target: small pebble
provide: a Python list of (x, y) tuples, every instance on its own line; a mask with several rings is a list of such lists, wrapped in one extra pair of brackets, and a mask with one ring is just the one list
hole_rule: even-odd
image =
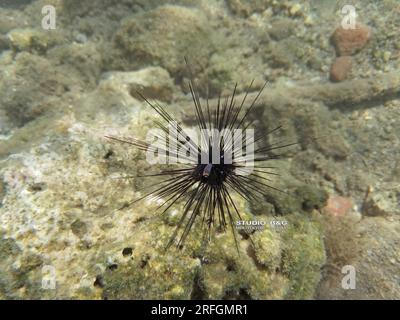
[(383, 58), (385, 62), (388, 62), (391, 58), (391, 52), (389, 51), (385, 51), (383, 54)]
[(331, 81), (335, 82), (339, 82), (345, 80), (351, 70), (352, 66), (352, 58), (349, 56), (344, 56), (336, 58), (331, 67), (330, 72), (330, 77)]
[(295, 15), (299, 14), (302, 8), (302, 6), (301, 5), (297, 3), (298, 4), (294, 4), (291, 8), (290, 6), (289, 12), (291, 16), (295, 16)]
[(345, 29), (340, 26), (336, 29), (332, 36), (332, 40), (336, 48), (337, 56), (348, 56), (354, 54), (363, 48), (371, 37), (371, 33), (369, 28), (364, 25), (358, 24), (355, 29)]
[(311, 26), (314, 25), (314, 21), (312, 17), (313, 16), (307, 15), (309, 16), (306, 16), (304, 20), (304, 24), (307, 26)]
[(79, 33), (75, 35), (75, 40), (77, 43), (81, 43), (82, 44), (87, 42), (87, 36), (85, 34)]
[(377, 193), (372, 195), (371, 195), (366, 203), (364, 210), (365, 215), (370, 216), (388, 216), (393, 213), (396, 209), (397, 201), (395, 196), (390, 197), (390, 193)]

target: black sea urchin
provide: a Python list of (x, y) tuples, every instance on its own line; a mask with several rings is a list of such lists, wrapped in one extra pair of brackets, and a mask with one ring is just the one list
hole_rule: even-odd
[[(169, 159), (169, 163), (178, 163), (181, 167), (177, 169), (167, 170), (143, 176), (167, 176), (167, 178), (157, 183), (155, 189), (129, 204), (148, 198), (163, 199), (159, 208), (163, 207), (162, 215), (178, 201), (184, 201), (183, 212), (178, 224), (168, 243), (167, 248), (171, 246), (178, 236), (178, 247), (182, 247), (196, 219), (200, 217), (204, 232), (204, 236), (210, 241), (212, 228), (216, 226), (220, 231), (225, 231), (230, 224), (237, 248), (238, 246), (235, 227), (235, 221), (242, 220), (240, 213), (230, 193), (235, 192), (247, 201), (257, 201), (267, 193), (267, 189), (283, 192), (269, 184), (270, 180), (265, 176), (278, 174), (271, 171), (275, 167), (267, 166), (266, 162), (281, 157), (276, 155), (272, 155), (270, 151), (290, 146), (297, 143), (283, 144), (274, 144), (254, 149), (255, 144), (259, 142), (265, 142), (266, 135), (281, 129), (281, 125), (259, 136), (254, 136), (250, 127), (255, 120), (249, 120), (249, 116), (266, 85), (261, 88), (249, 107), (244, 107), (253, 82), (249, 86), (236, 107), (236, 84), (231, 96), (224, 98), (219, 97), (215, 110), (211, 111), (208, 96), (203, 107), (191, 76), (189, 86), (195, 109), (197, 126), (200, 132), (200, 139), (195, 139), (157, 102), (151, 102), (139, 92), (138, 94), (154, 111), (160, 115), (163, 121), (156, 121), (157, 131), (155, 135), (158, 140), (157, 145), (135, 139), (123, 139), (111, 136), (106, 138), (132, 145), (151, 154), (156, 154), (164, 159)], [(242, 150), (245, 144), (246, 150)], [(241, 134), (244, 130), (246, 135)]]

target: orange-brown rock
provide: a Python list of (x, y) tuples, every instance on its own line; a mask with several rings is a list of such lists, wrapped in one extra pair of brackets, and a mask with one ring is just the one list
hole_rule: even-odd
[(352, 57), (348, 56), (344, 56), (336, 58), (331, 67), (330, 72), (330, 77), (331, 81), (338, 82), (345, 80), (351, 70), (352, 66)]
[(346, 215), (351, 209), (353, 205), (352, 199), (350, 198), (332, 195), (328, 198), (328, 199), (326, 207), (324, 208), (325, 212), (332, 215), (336, 217), (342, 217)]
[(371, 35), (370, 29), (366, 25), (357, 24), (354, 29), (345, 29), (341, 26), (338, 27), (333, 34), (332, 37), (333, 44), (335, 45), (337, 56), (346, 56), (353, 55), (364, 47), (368, 41)]

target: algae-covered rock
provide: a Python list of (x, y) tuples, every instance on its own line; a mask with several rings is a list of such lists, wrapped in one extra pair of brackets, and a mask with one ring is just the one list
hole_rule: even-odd
[[(399, 246), (400, 242), (398, 235), (400, 231), (400, 221), (397, 216), (387, 217), (369, 217), (357, 218), (352, 215), (338, 220), (331, 217), (325, 218), (326, 247), (328, 255), (328, 272), (320, 283), (316, 297), (320, 299), (343, 299), (347, 300), (368, 299), (377, 300), (400, 299), (400, 292), (397, 280), (400, 260)], [(355, 267), (356, 285), (353, 290), (344, 290), (342, 286), (343, 277), (342, 268), (349, 265)]]
[[(113, 101), (109, 98), (104, 109), (99, 109), (94, 122), (81, 115), (82, 123), (71, 117), (53, 125), (66, 127), (48, 142), (16, 156), (14, 161), (3, 162), (0, 174), (7, 187), (0, 213), (0, 220), (5, 236), (19, 247), (21, 254), (8, 258), (4, 269), (4, 295), (22, 298), (37, 297), (131, 299), (245, 298), (259, 299), (292, 297), (309, 298), (318, 278), (317, 269), (322, 266), (323, 247), (318, 241), (320, 234), (313, 217), (291, 213), (287, 215), (293, 225), (279, 232), (267, 225), (264, 230), (255, 231), (253, 243), (246, 232), (236, 233), (239, 246), (238, 253), (230, 228), (226, 232), (214, 234), (208, 247), (203, 240), (200, 219), (195, 224), (182, 250), (172, 247), (166, 252), (165, 247), (177, 225), (176, 219), (157, 216), (158, 201), (145, 201), (117, 210), (142, 194), (139, 188), (144, 182), (135, 177), (140, 172), (157, 170), (149, 167), (137, 151), (116, 143), (107, 143), (101, 140), (101, 135), (111, 131), (114, 124), (104, 120), (111, 116), (115, 118), (119, 115), (106, 106)], [(118, 120), (118, 131), (120, 135), (142, 137), (156, 117), (143, 103), (130, 97), (131, 108), (118, 111), (125, 120)], [(56, 289), (42, 289), (42, 272), (47, 265), (56, 270)], [(234, 196), (238, 209), (245, 220), (256, 220), (244, 201)], [(171, 212), (178, 217), (182, 214), (182, 203), (177, 203)], [(93, 98), (89, 95), (79, 102), (89, 108)], [(301, 278), (311, 279), (306, 289), (299, 289)], [(113, 86), (106, 88), (102, 85), (94, 95), (101, 96), (103, 90), (112, 90)], [(134, 176), (127, 179), (117, 179), (121, 176)], [(15, 292), (15, 286), (26, 290)], [(14, 271), (11, 265), (20, 265)], [(131, 248), (128, 255), (125, 248)], [(131, 116), (126, 118), (128, 109)], [(300, 240), (303, 245), (295, 245)]]
[(10, 48), (10, 43), (9, 38), (0, 34), (0, 52), (1, 52)]
[(203, 13), (197, 9), (193, 9), (182, 7), (169, 5), (156, 8), (148, 12), (135, 15), (123, 21), (119, 30), (115, 33), (114, 40), (114, 52), (112, 64), (117, 69), (127, 70), (136, 69), (142, 66), (151, 65), (159, 65), (168, 70), (174, 76), (180, 75), (185, 67), (183, 60), (185, 56), (195, 62), (193, 66), (205, 66), (213, 49), (213, 45), (211, 40), (212, 31), (208, 25), (207, 19)]
[(2, 201), (4, 197), (6, 190), (5, 192), (5, 187), (3, 182), (0, 178), (0, 208), (2, 205)]
[(285, 298), (292, 299), (309, 299), (313, 298), (317, 286), (321, 278), (321, 268), (324, 264), (326, 258), (325, 254), (323, 237), (321, 232), (321, 228), (318, 222), (312, 222), (306, 217), (301, 217), (298, 214), (288, 217), (289, 225), (287, 229), (283, 235), (284, 247), (282, 254), (282, 273), (288, 277), (290, 289), (286, 293)]
[(26, 19), (26, 17), (23, 11), (17, 10), (13, 10), (13, 11), (2, 8), (0, 11), (0, 34), (6, 34), (11, 30), (16, 28), (21, 27), (21, 21), (27, 20)]
[(33, 52), (43, 54), (50, 48), (58, 44), (64, 43), (63, 34), (59, 32), (55, 32), (51, 33), (48, 31), (40, 29), (22, 28), (18, 28), (10, 31), (7, 35), (9, 40), (10, 46), (15, 52), (26, 51)]
[(71, 227), (71, 231), (77, 236), (81, 238), (82, 237), (87, 233), (87, 227), (86, 223), (78, 219), (73, 222), (72, 221)]
[[(128, 298), (141, 299), (145, 298), (160, 299), (176, 298), (181, 299), (237, 299), (241, 298), (262, 299), (280, 299), (285, 297), (310, 298), (319, 280), (319, 268), (323, 265), (325, 256), (318, 223), (314, 220), (298, 215), (290, 215), (292, 224), (288, 229), (276, 230), (266, 224), (265, 229), (254, 232), (251, 241), (245, 234), (237, 235), (239, 248), (238, 252), (230, 230), (215, 235), (208, 246), (202, 240), (201, 225), (196, 223), (182, 251), (172, 248), (165, 252), (162, 244), (166, 242), (173, 229), (171, 223), (159, 228), (150, 227), (151, 233), (148, 238), (149, 244), (143, 246), (143, 241), (135, 243), (132, 261), (120, 268), (107, 272), (104, 276), (104, 296), (111, 299)], [(243, 202), (236, 199), (239, 210), (246, 220), (251, 220), (253, 216), (246, 209)], [(309, 284), (303, 288), (299, 281), (305, 276)], [(150, 258), (143, 263), (143, 249)], [(300, 239), (301, 245), (295, 245)], [(299, 232), (295, 231), (301, 225)]]
[(78, 75), (87, 86), (93, 88), (97, 84), (97, 80), (100, 76), (103, 66), (102, 48), (97, 44), (93, 42), (87, 42), (83, 43), (74, 43), (66, 45), (61, 45), (51, 49), (47, 53), (55, 63), (61, 63), (67, 66), (73, 72)]
[(384, 216), (393, 215), (398, 212), (398, 204), (399, 200), (398, 191), (392, 190), (394, 191), (389, 191), (383, 192), (376, 194), (374, 193), (367, 198), (364, 206), (365, 214), (369, 216)]
[(148, 256), (141, 256), (135, 251), (132, 258), (129, 263), (115, 270), (107, 270), (104, 276), (104, 285), (103, 298), (110, 299), (190, 299), (193, 285), (194, 278), (198, 271), (200, 264), (199, 259), (194, 259), (189, 256), (185, 256), (175, 253), (163, 254), (161, 251)]
[[(56, 107), (54, 103), (55, 97), (59, 97), (80, 83), (77, 79), (72, 80), (71, 75), (76, 75), (76, 72), (68, 68), (50, 65), (47, 59), (24, 51), (16, 56), (13, 64), (7, 65), (3, 72), (10, 75), (0, 79), (1, 108), (5, 113), (11, 124), (18, 126), (23, 125)], [(57, 105), (62, 104), (57, 101)]]
[[(321, 199), (311, 187), (289, 199), (272, 196), (264, 206), (273, 205), (273, 211), (264, 210), (262, 202), (256, 217), (240, 197), (233, 196), (244, 220), (270, 220), (272, 212), (283, 214), (289, 225), (278, 230), (267, 223), (263, 229), (248, 233), (243, 231), (236, 232), (238, 251), (230, 229), (214, 233), (208, 247), (204, 243), (200, 218), (195, 224), (182, 250), (172, 247), (166, 252), (165, 247), (173, 232), (183, 211), (183, 203), (179, 202), (163, 217), (158, 216), (157, 201), (145, 201), (129, 206), (132, 200), (144, 195), (140, 189), (151, 182), (136, 177), (146, 172), (156, 172), (160, 168), (147, 164), (142, 153), (123, 144), (108, 142), (101, 137), (108, 134), (120, 136), (143, 138), (158, 117), (144, 102), (137, 100), (131, 90), (161, 87), (167, 90), (155, 98), (168, 99), (171, 83), (166, 71), (159, 68), (148, 68), (138, 72), (109, 74), (104, 76), (95, 90), (74, 101), (69, 113), (51, 122), (53, 134), (2, 163), (0, 174), (7, 188), (0, 211), (0, 221), (7, 238), (13, 239), (21, 250), (21, 254), (6, 261), (4, 279), (9, 279), (4, 287), (4, 295), (25, 298), (33, 297), (134, 299), (186, 299), (190, 298), (215, 299), (250, 298), (255, 299), (310, 298), (319, 278), (319, 269), (323, 263), (324, 247), (319, 241), (321, 233), (315, 218), (307, 211), (320, 206)], [(43, 268), (47, 266), (55, 269), (56, 289), (42, 289)], [(176, 105), (166, 105), (167, 110), (179, 117)], [(24, 53), (26, 59), (41, 59)], [(309, 280), (306, 287), (300, 280), (304, 278)], [(15, 286), (26, 289), (15, 293)], [(130, 254), (126, 254), (125, 248), (131, 248)], [(282, 175), (281, 180), (290, 179)]]
[[(136, 11), (147, 11), (155, 8), (163, 4), (166, 1), (152, 0), (138, 0), (132, 1), (110, 0), (98, 0), (95, 2), (89, 2), (87, 1), (83, 2), (79, 0), (68, 0), (63, 2), (63, 7), (65, 11), (68, 15), (75, 16), (79, 15), (84, 16), (88, 15), (89, 16), (106, 12), (111, 10), (114, 14), (119, 13), (121, 9), (127, 11), (131, 10)], [(196, 0), (169, 0), (168, 3), (173, 4), (187, 6), (194, 5), (196, 4)]]
[(2, 261), (3, 261), (9, 258), (10, 257), (15, 256), (20, 253), (20, 249), (14, 240), (10, 238), (1, 238), (0, 241), (0, 257)]
[(322, 209), (325, 205), (328, 199), (328, 195), (324, 190), (308, 185), (304, 185), (296, 190), (296, 196), (301, 199), (302, 209), (306, 211), (311, 211), (315, 209)]
[[(302, 184), (294, 185), (299, 183), (293, 178), (293, 185), (289, 188), (293, 190), (289, 193), (275, 194), (267, 195), (265, 198), (266, 202), (261, 202), (261, 206), (268, 208), (271, 204), (273, 208), (272, 212), (284, 216), (291, 213), (296, 212), (301, 212), (307, 215), (307, 213), (315, 209), (321, 209), (325, 206), (327, 199), (327, 193), (321, 189), (311, 186)], [(256, 210), (260, 210), (259, 208)]]
[(101, 85), (104, 86), (113, 86), (121, 88), (124, 87), (127, 92), (134, 97), (139, 98), (138, 91), (148, 99), (156, 99), (169, 102), (172, 100), (174, 85), (169, 73), (165, 69), (158, 67), (149, 67), (147, 68), (133, 72), (109, 72), (103, 75)]
[(229, 8), (233, 13), (237, 15), (246, 17), (249, 16), (254, 13), (258, 12), (262, 12), (266, 10), (270, 7), (271, 7), (273, 1), (269, 0), (252, 0), (248, 1), (240, 0), (228, 0), (227, 3), (229, 7)]
[[(242, 50), (238, 48), (227, 49), (212, 55), (209, 61), (209, 66), (207, 70), (207, 85), (210, 94), (215, 95), (224, 90), (233, 90), (234, 86), (237, 85), (237, 92), (242, 92), (248, 89), (249, 86), (252, 82), (252, 87), (254, 90), (259, 89), (266, 83), (257, 71), (257, 67), (262, 65), (262, 60), (258, 57), (244, 58), (251, 49), (247, 47)], [(240, 78), (240, 83), (237, 82)]]
[(256, 232), (252, 237), (254, 254), (257, 262), (264, 267), (268, 268), (269, 271), (274, 272), (279, 268), (281, 261), (282, 248), (283, 242), (282, 244), (281, 234), (275, 230), (267, 228), (261, 232)]

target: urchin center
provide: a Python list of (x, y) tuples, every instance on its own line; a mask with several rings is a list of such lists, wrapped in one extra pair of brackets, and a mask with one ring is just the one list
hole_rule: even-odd
[(215, 164), (209, 163), (207, 164), (199, 164), (198, 167), (196, 171), (198, 172), (201, 182), (206, 183), (213, 186), (223, 185), (227, 177), (230, 173), (233, 170), (232, 165), (224, 164)]

